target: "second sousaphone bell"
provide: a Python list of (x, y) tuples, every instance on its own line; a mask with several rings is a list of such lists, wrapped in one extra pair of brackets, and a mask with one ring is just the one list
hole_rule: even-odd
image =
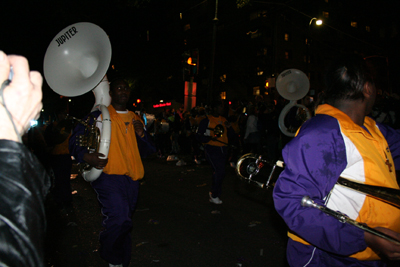
[(279, 117), (279, 128), (285, 135), (290, 137), (294, 137), (297, 129), (291, 129), (285, 125), (285, 117), (293, 107), (297, 107), (305, 111), (305, 120), (308, 120), (311, 116), (310, 111), (303, 105), (297, 104), (297, 100), (301, 99), (306, 96), (309, 90), (310, 84), (308, 78), (305, 73), (297, 69), (289, 69), (280, 73), (276, 81), (276, 87), (279, 94), (284, 98), (291, 101), (283, 109)]

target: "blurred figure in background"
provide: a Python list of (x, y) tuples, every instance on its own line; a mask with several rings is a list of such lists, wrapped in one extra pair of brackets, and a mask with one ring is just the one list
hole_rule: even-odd
[(52, 196), (59, 209), (72, 209), (71, 177), (72, 161), (68, 146), (70, 136), (72, 132), (73, 124), (72, 120), (67, 119), (68, 112), (67, 111), (67, 103), (61, 99), (56, 108), (55, 114), (56, 116), (56, 120), (48, 125), (45, 130), (44, 136), (50, 156), (50, 165), (54, 174), (54, 185), (51, 191)]
[(256, 106), (252, 105), (248, 105), (247, 112), (248, 116), (246, 125), (246, 129), (244, 139), (244, 147), (243, 152), (244, 154), (249, 153), (254, 153), (259, 154), (260, 152), (260, 133), (257, 126), (258, 124), (258, 118), (256, 112)]
[[(222, 204), (220, 197), (222, 193), (222, 184), (225, 177), (225, 170), (228, 154), (228, 131), (234, 131), (225, 117), (222, 116), (224, 109), (223, 103), (220, 101), (215, 101), (210, 106), (211, 114), (201, 121), (197, 132), (197, 136), (200, 142), (204, 143), (205, 154), (206, 158), (209, 162), (213, 169), (212, 182), (209, 194), (209, 201), (214, 204)], [(216, 129), (219, 127), (223, 127), (222, 134), (218, 134)]]

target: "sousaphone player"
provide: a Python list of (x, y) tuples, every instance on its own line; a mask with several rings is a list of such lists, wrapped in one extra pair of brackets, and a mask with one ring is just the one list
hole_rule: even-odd
[[(60, 94), (68, 96), (77, 96), (93, 89), (96, 102), (89, 116), (83, 120), (79, 120), (80, 124), (75, 128), (69, 141), (69, 151), (80, 164), (87, 163), (91, 168), (82, 174), (85, 180), (90, 182), (97, 195), (102, 210), (104, 230), (100, 233), (100, 256), (112, 266), (128, 267), (131, 259), (132, 240), (130, 236), (132, 228), (132, 218), (138, 195), (139, 181), (145, 175), (141, 157), (149, 153), (154, 152), (154, 148), (139, 116), (133, 112), (127, 110), (127, 104), (132, 90), (124, 79), (115, 79), (109, 84), (106, 74), (111, 58), (111, 45), (107, 35), (99, 26), (89, 23), (77, 23), (64, 29), (53, 39), (46, 53), (44, 65), (46, 79), (53, 90)], [(88, 146), (90, 139), (96, 139), (94, 146)]]
[[(127, 110), (127, 105), (131, 92), (128, 83), (122, 79), (116, 79), (110, 83), (110, 89), (111, 103), (108, 107), (111, 121), (111, 137), (108, 158), (103, 159), (104, 155), (96, 152), (91, 153), (83, 147), (75, 145), (77, 137), (84, 133), (84, 128), (80, 123), (71, 135), (70, 144), (71, 153), (80, 161), (84, 161), (94, 168), (102, 169), (101, 176), (90, 184), (96, 193), (102, 210), (104, 230), (100, 234), (100, 256), (112, 266), (128, 266), (131, 258), (132, 242), (131, 238), (132, 224), (132, 217), (137, 203), (140, 181), (144, 176), (144, 169), (141, 158), (149, 152), (154, 152), (149, 137), (139, 116), (133, 112)], [(92, 117), (101, 122), (101, 111), (91, 112)]]

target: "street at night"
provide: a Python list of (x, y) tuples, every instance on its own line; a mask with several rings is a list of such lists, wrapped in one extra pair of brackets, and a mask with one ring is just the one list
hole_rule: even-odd
[[(268, 266), (281, 267), (286, 266), (285, 252), (286, 242), (286, 226), (274, 209), (270, 190), (265, 190), (246, 183), (237, 177), (234, 169), (227, 165), (227, 175), (223, 185), (222, 205), (211, 204), (208, 199), (212, 170), (210, 165), (204, 162), (200, 165), (195, 164), (188, 155), (183, 158), (187, 165), (183, 166), (176, 166), (177, 161), (168, 161), (153, 156), (144, 160), (146, 175), (142, 182), (138, 206), (133, 218), (133, 245), (131, 266), (199, 266), (203, 267), (222, 266)], [(48, 266), (61, 267), (79, 266), (86, 267), (94, 267), (109, 266), (98, 255), (98, 235), (102, 228), (100, 211), (95, 194), (90, 185), (79, 175), (72, 183), (72, 191), (76, 190), (72, 212), (56, 212), (49, 209), (47, 256)]]
[[(0, 141), (5, 141), (0, 148), (2, 197), (0, 212), (0, 266), (35, 267), (153, 267), (190, 267), (399, 266), (400, 256), (400, 178), (400, 84), (397, 79), (400, 68), (400, 21), (397, 14), (400, 1), (290, 0), (211, 0), (27, 1), (16, 0), (4, 2), (0, 37), (0, 74), (3, 78), (0, 93)], [(240, 157), (247, 154), (258, 161), (246, 169), (257, 182), (239, 178), (234, 166)], [(271, 171), (271, 163), (281, 160), (284, 170), (276, 183), (277, 176), (263, 189)], [(93, 169), (89, 178), (78, 171), (78, 161)], [(138, 200), (132, 219), (132, 249), (129, 255), (129, 234), (136, 196)], [(104, 207), (104, 219), (99, 203)]]

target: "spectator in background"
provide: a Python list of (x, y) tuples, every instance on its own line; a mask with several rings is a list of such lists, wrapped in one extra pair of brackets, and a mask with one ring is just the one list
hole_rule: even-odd
[(271, 98), (267, 97), (264, 104), (259, 111), (258, 118), (258, 129), (260, 132), (261, 144), (262, 150), (261, 154), (266, 154), (266, 157), (270, 163), (274, 164), (280, 157), (280, 152), (278, 148), (280, 133), (279, 125), (278, 124), (279, 114), (274, 101)]
[(157, 151), (159, 159), (160, 158), (165, 158), (167, 153), (168, 145), (169, 142), (170, 144), (170, 140), (168, 135), (169, 131), (169, 124), (165, 118), (164, 117), (164, 112), (157, 114), (154, 124), (154, 138)]
[(257, 126), (258, 124), (258, 118), (256, 114), (256, 108), (254, 105), (250, 105), (247, 110), (248, 116), (246, 125), (246, 129), (244, 139), (244, 154), (249, 153), (255, 153), (259, 154), (260, 152), (260, 133)]
[(50, 156), (50, 165), (54, 174), (54, 186), (52, 189), (51, 194), (59, 209), (65, 209), (69, 210), (72, 206), (71, 179), (72, 161), (68, 146), (70, 136), (71, 136), (73, 125), (72, 120), (66, 118), (67, 116), (67, 104), (61, 100), (56, 107), (56, 120), (48, 125), (45, 130), (44, 136)]

